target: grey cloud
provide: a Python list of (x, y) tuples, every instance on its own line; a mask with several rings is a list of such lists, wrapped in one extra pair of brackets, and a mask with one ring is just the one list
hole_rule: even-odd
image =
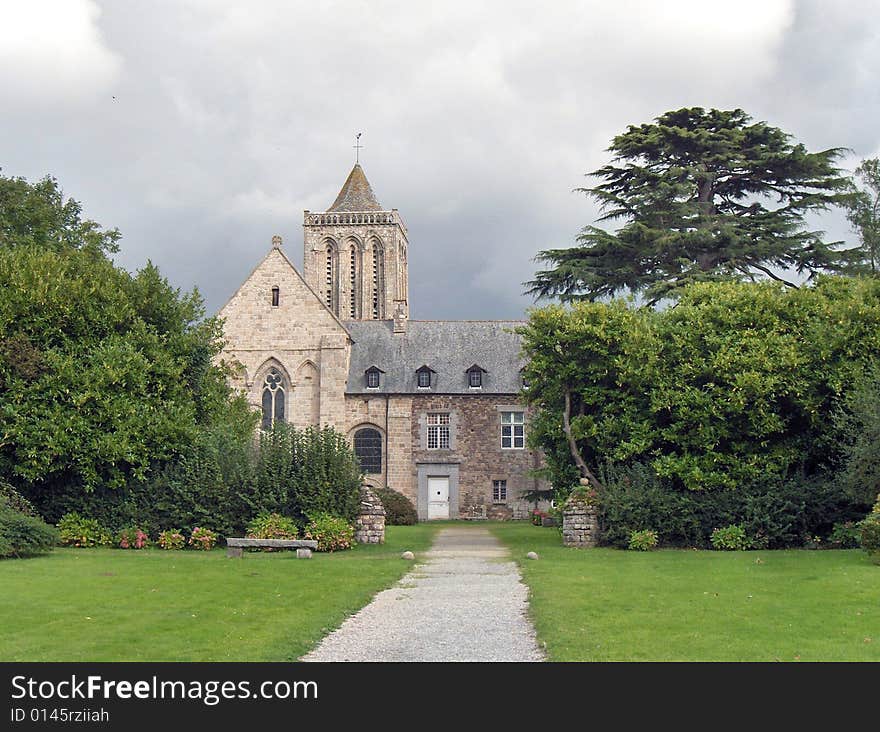
[[(268, 249), (274, 232), (283, 235), (287, 252), (298, 265), (302, 258), (302, 209), (323, 210), (331, 203), (353, 164), (354, 133), (364, 131), (362, 163), (382, 205), (399, 208), (410, 230), (411, 312), (417, 318), (519, 318), (530, 303), (520, 283), (533, 277), (537, 250), (568, 244), (596, 215), (595, 205), (571, 189), (585, 183), (584, 174), (602, 164), (612, 135), (684, 104), (740, 108), (790, 131), (812, 148), (847, 144), (866, 154), (877, 149), (877, 90), (869, 70), (878, 67), (876, 35), (866, 8), (766, 0), (714, 6), (701, 2), (559, 2), (540, 9), (534, 3), (274, 2), (101, 2), (101, 16), (90, 16), (98, 49), (120, 63), (87, 104), (71, 105), (52, 98), (20, 99), (0, 122), (0, 162), (6, 175), (57, 175), (68, 192), (83, 201), (88, 215), (124, 233), (119, 263), (134, 269), (150, 258), (180, 287), (199, 286), (211, 311), (218, 309)], [(830, 223), (845, 234), (845, 226), (832, 217)]]

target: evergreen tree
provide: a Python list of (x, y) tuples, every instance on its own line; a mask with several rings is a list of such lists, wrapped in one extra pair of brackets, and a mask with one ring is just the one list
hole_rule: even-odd
[(599, 221), (623, 221), (622, 226), (614, 233), (588, 225), (577, 238), (578, 247), (541, 251), (536, 259), (555, 265), (527, 283), (528, 292), (539, 297), (558, 297), (564, 301), (593, 300), (627, 290), (644, 295), (649, 303), (673, 295), (678, 288), (695, 281), (749, 278), (764, 275), (796, 287), (788, 272), (811, 277), (822, 271), (839, 271), (847, 265), (849, 254), (822, 240), (824, 232), (808, 230), (804, 215), (850, 200), (849, 181), (834, 164), (846, 150), (838, 147), (812, 154), (779, 128), (756, 122), (742, 110), (723, 111), (687, 108), (662, 114), (654, 123), (631, 127), (612, 141), (613, 162), (590, 174), (602, 180), (596, 187), (576, 189), (597, 199), (603, 213)]

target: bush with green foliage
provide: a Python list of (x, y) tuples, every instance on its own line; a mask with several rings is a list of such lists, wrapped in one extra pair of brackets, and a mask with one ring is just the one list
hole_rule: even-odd
[(83, 548), (101, 546), (112, 546), (114, 542), (113, 533), (101, 524), (97, 519), (87, 518), (75, 512), (63, 515), (57, 525), (59, 540), (62, 545)]
[(159, 532), (158, 537), (157, 545), (164, 550), (180, 550), (185, 548), (186, 544), (186, 538), (179, 529), (173, 528), (165, 530)]
[(861, 544), (861, 540), (859, 524), (856, 521), (836, 522), (828, 538), (829, 546), (836, 549), (852, 549), (859, 548)]
[(317, 513), (309, 516), (304, 532), (304, 538), (318, 542), (317, 551), (322, 552), (331, 552), (339, 550), (349, 549), (353, 546), (354, 538), (354, 528), (346, 519), (326, 513)]
[(656, 548), (658, 541), (658, 535), (656, 531), (649, 529), (643, 530), (635, 530), (630, 533), (628, 541), (628, 549), (642, 551), (647, 551)]
[(262, 512), (248, 523), (246, 533), (247, 538), (272, 539), (298, 539), (299, 529), (294, 521), (277, 513)]
[(4, 505), (14, 510), (32, 517), (40, 517), (32, 503), (23, 496), (10, 484), (4, 481), (0, 480), (0, 505)]
[(607, 545), (627, 547), (630, 531), (656, 526), (662, 545), (706, 548), (710, 546), (713, 528), (736, 524), (743, 526), (753, 549), (802, 547), (804, 534), (828, 536), (836, 523), (855, 520), (864, 515), (863, 509), (853, 504), (841, 485), (825, 475), (807, 476), (796, 472), (783, 479), (745, 484), (734, 490), (692, 491), (675, 486), (669, 478), (658, 476), (649, 464), (635, 462), (629, 465), (605, 464), (600, 472), (604, 485), (599, 498), (600, 542)]
[(241, 497), (254, 516), (261, 511), (275, 512), (291, 517), (298, 522), (304, 522), (311, 513), (327, 513), (353, 521), (359, 508), (361, 479), (360, 466), (346, 437), (331, 427), (298, 429), (283, 423), (276, 423), (271, 430), (261, 432), (250, 484), (243, 489)]
[(875, 362), (855, 379), (852, 389), (846, 394), (835, 417), (835, 424), (840, 435), (843, 454), (843, 467), (840, 478), (843, 485), (856, 501), (869, 505), (880, 490), (880, 363)]
[(377, 488), (374, 491), (384, 507), (386, 513), (385, 520), (387, 525), (414, 525), (418, 523), (418, 518), (417, 511), (411, 500), (397, 491), (389, 487)]
[(57, 531), (37, 517), (19, 511), (4, 499), (0, 499), (0, 558), (11, 557), (19, 557), (48, 552), (53, 548), (58, 539)]
[(860, 532), (860, 543), (862, 548), (874, 562), (880, 564), (880, 495), (878, 495), (877, 500), (868, 516), (863, 519), (859, 524)]
[(732, 524), (724, 527), (715, 528), (712, 532), (710, 539), (712, 547), (717, 550), (740, 551), (749, 549), (750, 543), (743, 526), (738, 524)]
[(213, 530), (198, 526), (193, 529), (188, 543), (196, 549), (208, 551), (214, 548), (218, 540), (218, 534)]
[(150, 545), (149, 535), (138, 527), (128, 527), (119, 531), (116, 536), (115, 540), (117, 548), (126, 549), (142, 549)]

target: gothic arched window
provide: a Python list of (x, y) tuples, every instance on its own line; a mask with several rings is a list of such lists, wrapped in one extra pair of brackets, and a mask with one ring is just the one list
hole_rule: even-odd
[(379, 431), (373, 428), (361, 428), (354, 435), (354, 450), (364, 474), (380, 474), (382, 470), (382, 437)]
[(284, 378), (278, 369), (272, 367), (266, 376), (263, 384), (262, 401), (262, 429), (269, 430), (275, 422), (285, 422), (285, 393)]

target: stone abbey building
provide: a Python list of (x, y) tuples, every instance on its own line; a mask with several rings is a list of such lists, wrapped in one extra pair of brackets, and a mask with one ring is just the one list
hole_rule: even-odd
[(220, 311), (227, 345), (220, 357), (236, 367), (234, 383), (262, 413), (263, 428), (280, 419), (299, 427), (331, 425), (350, 437), (368, 484), (390, 487), (408, 496), (416, 506), (420, 519), (524, 517), (533, 505), (522, 499), (522, 492), (540, 487), (532, 472), (540, 458), (525, 446), (528, 412), (519, 396), (522, 385), (519, 336), (512, 332), (518, 321), (410, 321), (407, 263), (410, 249), (405, 225), (397, 209), (384, 209), (377, 200), (360, 165), (356, 164), (327, 212), (304, 212), (304, 272), (300, 275), (283, 249), (280, 237), (274, 237), (269, 252)]

